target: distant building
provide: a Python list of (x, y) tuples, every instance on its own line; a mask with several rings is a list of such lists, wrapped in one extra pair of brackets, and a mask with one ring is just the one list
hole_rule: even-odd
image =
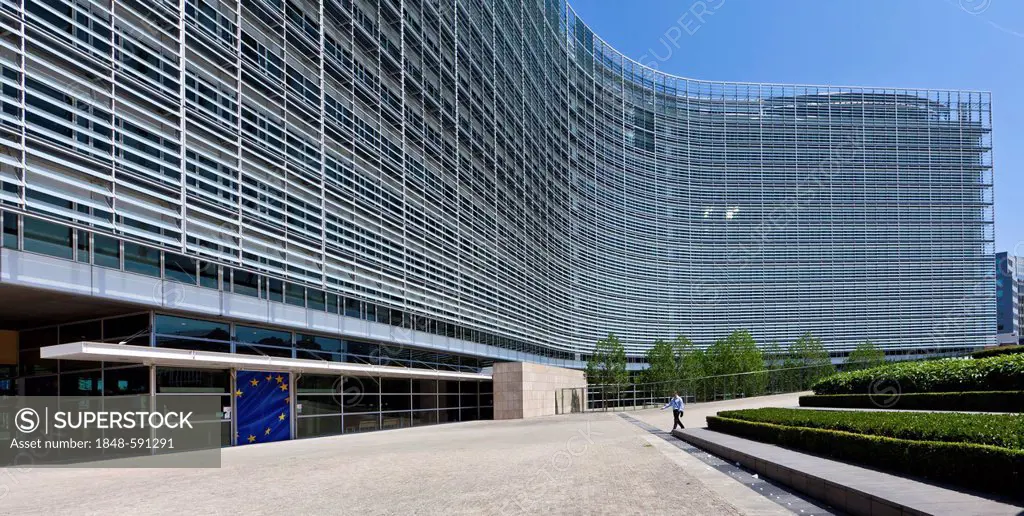
[(1024, 310), (1022, 306), (1024, 302), (1024, 257), (1014, 256), (1005, 252), (996, 254), (997, 339), (1000, 344), (1007, 344), (1024, 343)]

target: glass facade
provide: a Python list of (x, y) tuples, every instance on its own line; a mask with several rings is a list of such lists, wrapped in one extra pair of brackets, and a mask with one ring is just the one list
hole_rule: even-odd
[[(482, 374), (493, 362), (474, 357), (339, 339), (325, 335), (307, 334), (156, 313), (139, 314), (25, 330), (19, 334), (21, 352), (19, 371), (0, 371), (0, 395), (55, 396), (183, 395), (218, 397), (222, 419), (206, 423), (221, 425), (222, 444), (232, 445), (232, 419), (237, 413), (232, 395), (238, 387), (231, 370), (154, 366), (152, 373), (149, 366), (106, 362), (40, 359), (39, 347), (79, 341), (122, 342), (128, 335), (130, 344), (146, 346), (151, 342), (162, 347), (327, 360), (366, 364)], [(300, 438), (493, 418), (492, 382), (484, 380), (447, 380), (305, 374), (297, 375), (294, 403), (295, 437)], [(304, 355), (316, 349), (316, 356)]]
[[(1, 7), (0, 203), (5, 207), (2, 245), (123, 270), (564, 359), (590, 350), (597, 339), (615, 331), (636, 357), (656, 339), (685, 334), (702, 346), (743, 327), (759, 341), (791, 342), (811, 330), (836, 352), (868, 339), (885, 348), (976, 347), (994, 338), (993, 243), (990, 95), (980, 92), (707, 82), (666, 75), (631, 61), (600, 40), (562, 0), (440, 0), (184, 0), (176, 2), (30, 0)], [(301, 347), (173, 334), (158, 337), (157, 344), (346, 356), (335, 343), (300, 339)], [(343, 416), (342, 428), (408, 424), (382, 417)], [(446, 405), (423, 420), (462, 417)]]
[(493, 418), (493, 406), (492, 387), (490, 382), (343, 377), (304, 375), (298, 379), (296, 406), (298, 438), (344, 433), (354, 433), (380, 429), (386, 429)]

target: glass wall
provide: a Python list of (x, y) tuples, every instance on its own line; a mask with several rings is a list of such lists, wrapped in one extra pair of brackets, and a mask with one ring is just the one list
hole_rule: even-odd
[[(139, 382), (145, 381), (148, 387), (148, 375), (145, 379), (133, 377), (128, 373), (118, 373), (115, 383), (105, 382), (98, 372), (105, 369), (100, 362), (42, 359), (39, 354), (39, 347), (83, 341), (122, 342), (138, 345), (148, 345), (150, 313), (132, 315), (95, 320), (23, 331), (19, 333), (19, 346), (18, 383), (25, 388), (25, 395), (86, 395), (101, 395), (134, 394), (139, 388)], [(46, 379), (48, 375), (67, 374), (72, 372), (81, 373), (82, 381), (71, 379), (60, 380)], [(107, 363), (106, 369), (111, 370), (126, 367), (120, 363)]]
[(317, 375), (302, 375), (297, 379), (296, 412), (299, 438), (346, 433), (352, 433), (493, 418), (491, 383), (474, 381), (442, 381), (434, 380), (368, 377), (341, 377)]
[[(225, 266), (138, 243), (84, 230), (71, 232), (66, 225), (8, 212), (0, 212), (5, 219), (2, 246), (65, 259), (76, 259), (85, 263), (207, 288), (217, 289), (267, 300), (434, 334), (448, 336), (545, 357), (570, 360), (575, 354), (527, 341), (503, 337), (417, 314), (380, 305), (374, 302), (344, 296), (294, 282), (288, 282), (246, 269)], [(257, 343), (239, 341), (243, 346), (236, 348), (239, 353), (284, 356), (281, 350), (263, 348)], [(207, 351), (227, 350), (218, 344), (209, 344)], [(184, 341), (171, 346), (162, 341), (161, 345), (186, 349)], [(20, 234), (26, 235), (25, 245), (19, 247)], [(19, 234), (19, 221), (25, 221), (25, 225)], [(320, 355), (305, 353), (306, 358)]]
[(379, 344), (304, 332), (292, 332), (285, 330), (191, 318), (165, 314), (155, 314), (155, 343), (160, 347), (257, 355), (345, 362), (469, 372), (479, 372), (483, 368), (491, 365), (493, 360), (412, 348), (393, 344)]
[(232, 419), (231, 374), (226, 370), (188, 369), (184, 368), (156, 367), (156, 395), (173, 395), (204, 396), (218, 399), (218, 406), (222, 408), (216, 421), (201, 421), (197, 424), (220, 424), (221, 446), (228, 446), (232, 445), (231, 424)]
[[(297, 333), (279, 329), (165, 314), (143, 313), (21, 331), (18, 377), (8, 385), (11, 394), (59, 396), (112, 396), (150, 393), (149, 366), (39, 358), (39, 347), (79, 341), (120, 342), (145, 346), (151, 341), (159, 347), (301, 358), (478, 373), (493, 362), (473, 357), (348, 340), (311, 333)], [(493, 418), (491, 382), (318, 375), (297, 375), (294, 407), (298, 438)], [(222, 443), (231, 445), (232, 383), (230, 371), (165, 367), (156, 367), (155, 394), (217, 397), (223, 409), (216, 420), (203, 423), (221, 425)]]

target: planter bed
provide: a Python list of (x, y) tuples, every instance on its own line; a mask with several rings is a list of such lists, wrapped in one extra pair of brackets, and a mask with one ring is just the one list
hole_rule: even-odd
[[(1011, 425), (1020, 424), (1021, 416), (970, 414), (919, 414), (899, 412), (873, 412), (811, 411), (795, 409), (755, 409), (739, 411), (725, 411), (707, 418), (708, 429), (895, 473), (915, 476), (942, 483), (1019, 498), (1024, 497), (1024, 451), (1020, 436), (1013, 438), (1014, 429)], [(1006, 418), (988, 420), (993, 435), (986, 435), (984, 418)], [(948, 419), (915, 416), (957, 416)], [(997, 442), (1005, 445), (997, 446), (980, 442)], [(967, 425), (963, 430), (957, 430), (958, 423)], [(874, 417), (879, 415), (904, 417)], [(928, 440), (942, 437), (948, 440)], [(983, 416), (973, 419), (964, 416)]]
[(908, 410), (954, 411), (999, 412), (1024, 413), (1024, 391), (978, 391), (976, 392), (930, 393), (911, 393), (892, 396), (861, 394), (845, 394), (800, 396), (799, 403), (802, 407), (840, 408), (878, 408)]

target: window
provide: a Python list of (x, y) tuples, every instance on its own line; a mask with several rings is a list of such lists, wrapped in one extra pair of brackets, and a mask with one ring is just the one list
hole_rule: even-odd
[(164, 258), (165, 262), (164, 266), (166, 279), (192, 285), (197, 285), (197, 261), (189, 257), (171, 253), (165, 253)]
[(381, 411), (401, 411), (410, 410), (412, 406), (412, 398), (409, 394), (395, 395), (389, 395), (385, 394), (381, 396)]
[(297, 379), (296, 385), (297, 393), (334, 395), (340, 391), (342, 380), (341, 376), (304, 374)]
[(276, 302), (284, 302), (284, 286), (283, 281), (275, 279), (268, 279), (269, 285), (269, 300)]
[(360, 309), (360, 301), (355, 299), (345, 298), (344, 301), (344, 315), (348, 317), (359, 318), (361, 310)]
[(326, 309), (325, 294), (323, 291), (312, 289), (307, 289), (307, 298), (308, 308), (314, 310), (322, 311)]
[(118, 342), (123, 339), (135, 336), (125, 344), (144, 345), (148, 345), (149, 333), (149, 314), (139, 314), (136, 315), (107, 319), (103, 321), (103, 337), (105, 341), (109, 341)]
[(339, 297), (335, 294), (328, 293), (326, 296), (326, 311), (333, 314), (337, 314), (339, 311)]
[(395, 393), (406, 394), (411, 393), (411, 384), (409, 379), (387, 378), (381, 378), (381, 392), (391, 394)]
[[(102, 371), (98, 370), (92, 370), (60, 375), (59, 380), (60, 392), (61, 396), (98, 396), (102, 394), (103, 384)], [(97, 361), (96, 366), (100, 365)]]
[(235, 293), (252, 297), (259, 297), (259, 276), (253, 273), (235, 269), (233, 272), (232, 290)]
[(89, 253), (90, 245), (89, 246), (90, 233), (83, 230), (77, 230), (77, 261), (84, 263), (89, 263), (90, 259)]
[(370, 414), (348, 415), (350, 411), (346, 410), (346, 414), (343, 418), (345, 433), (352, 433), (379, 430), (379, 414)]
[(80, 323), (64, 325), (58, 328), (59, 336), (59, 343), (65, 343), (89, 341), (99, 341), (102, 336), (102, 325), (101, 321), (92, 321)]
[(212, 262), (204, 261), (199, 261), (199, 270), (200, 286), (206, 288), (219, 289), (219, 273), (220, 267)]
[(226, 353), (231, 353), (231, 344), (228, 342), (215, 341), (200, 339), (179, 338), (162, 336), (157, 336), (156, 341), (156, 346), (187, 350)]
[(156, 333), (163, 335), (178, 336), (190, 338), (199, 338), (213, 340), (228, 341), (230, 337), (229, 326), (225, 323), (165, 315), (156, 315)]
[(291, 333), (286, 331), (271, 330), (262, 328), (243, 326), (236, 326), (236, 341), (235, 352), (242, 354), (262, 355), (288, 358), (292, 357)]
[(236, 328), (236, 341), (250, 344), (265, 345), (283, 347), (291, 347), (291, 333), (286, 331), (282, 331), (238, 325)]
[(336, 414), (340, 414), (342, 410), (341, 401), (339, 397), (329, 394), (303, 394), (299, 393), (296, 397), (297, 404), (296, 409), (297, 416)]
[(130, 242), (124, 242), (124, 255), (125, 271), (132, 272), (156, 277), (160, 277), (160, 252), (154, 249), (146, 247)]
[(93, 238), (94, 250), (94, 265), (116, 269), (120, 269), (120, 244), (118, 240), (104, 235), (94, 234)]
[(379, 345), (357, 341), (346, 341), (345, 346), (347, 350), (346, 362), (369, 363), (371, 356), (379, 353)]
[(148, 394), (150, 390), (149, 381), (149, 367), (126, 367), (128, 368), (106, 369), (104, 371), (102, 389), (105, 396)]
[(210, 393), (225, 394), (230, 392), (230, 375), (228, 371), (195, 369), (183, 369), (158, 367), (156, 373), (157, 393)]
[(305, 307), (305, 290), (302, 286), (289, 283), (287, 283), (285, 287), (285, 302), (292, 305)]
[(19, 216), (13, 213), (5, 212), (3, 215), (3, 247), (14, 249), (18, 249), (18, 222)]
[(420, 394), (428, 394), (437, 392), (437, 381), (430, 379), (414, 379), (412, 382), (412, 392)]
[(342, 361), (344, 356), (341, 354), (343, 347), (343, 341), (334, 338), (309, 335), (296, 335), (297, 358)]
[(52, 376), (32, 378), (24, 378), (18, 381), (23, 382), (25, 396), (56, 396), (58, 393), (58, 376)]
[(27, 251), (67, 259), (72, 259), (72, 236), (73, 230), (63, 225), (27, 217), (24, 220), (24, 250)]
[[(297, 438), (316, 437), (338, 434), (342, 433), (342, 417), (337, 415), (329, 415), (317, 417), (299, 417), (296, 422), (297, 428)], [(358, 416), (349, 416), (352, 417), (360, 417)], [(304, 410), (306, 405), (303, 405)]]

